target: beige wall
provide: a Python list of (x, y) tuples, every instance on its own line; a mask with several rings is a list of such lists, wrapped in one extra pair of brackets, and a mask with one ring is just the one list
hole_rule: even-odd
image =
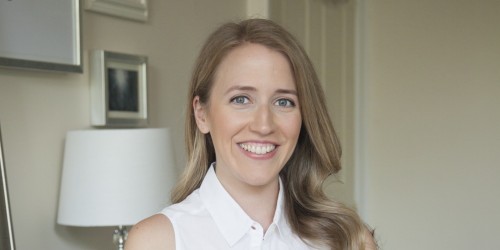
[(93, 49), (103, 49), (149, 56), (149, 98), (151, 123), (150, 127), (171, 127), (173, 131), (178, 165), (182, 167), (184, 160), (183, 130), (185, 97), (193, 61), (202, 43), (210, 31), (222, 22), (238, 19), (246, 15), (246, 1), (223, 0), (209, 1), (190, 0), (176, 1), (150, 1), (150, 20), (146, 23), (140, 23), (83, 11), (84, 74), (71, 74), (40, 72), (0, 68), (0, 118), (6, 161), (17, 249), (76, 249), (113, 249), (112, 241), (112, 228), (97, 229), (64, 227), (56, 224), (57, 207), (61, 166), (65, 133), (70, 130), (90, 128), (89, 109), (89, 83), (88, 50)]
[(365, 203), (363, 210), (369, 223), (376, 227), (382, 248), (386, 250), (457, 249), (500, 249), (500, 214), (500, 77), (500, 1), (489, 0), (471, 1), (443, 0), (368, 0), (360, 1), (362, 26), (360, 34), (360, 66), (362, 117), (358, 122), (364, 135), (362, 157), (365, 178), (364, 195)]

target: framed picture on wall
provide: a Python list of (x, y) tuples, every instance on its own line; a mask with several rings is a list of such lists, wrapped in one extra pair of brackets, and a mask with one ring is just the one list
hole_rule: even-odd
[(100, 50), (96, 50), (91, 52), (91, 118), (91, 124), (94, 126), (117, 127), (141, 127), (146, 126), (148, 122), (147, 91), (147, 57), (138, 55), (134, 55)]
[(10, 250), (14, 250), (15, 248), (14, 240), (12, 223), (10, 211), (9, 196), (7, 183), (7, 179), (2, 144), (1, 129), (0, 132), (0, 186), (0, 222), (0, 249)]
[(81, 40), (81, 35), (80, 0), (42, 0), (30, 1), (0, 0), (0, 66), (4, 67), (82, 73)]
[(109, 15), (143, 22), (147, 21), (148, 17), (148, 5), (147, 0), (85, 0), (85, 8), (88, 10)]

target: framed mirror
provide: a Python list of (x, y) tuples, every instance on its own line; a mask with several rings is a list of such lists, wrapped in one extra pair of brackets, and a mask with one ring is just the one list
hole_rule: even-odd
[(5, 250), (14, 250), (15, 248), (13, 232), (12, 222), (10, 214), (10, 208), (8, 191), (7, 184), (7, 178), (5, 168), (5, 164), (3, 150), (2, 145), (1, 128), (0, 131), (0, 173), (1, 177), (0, 190), (0, 243), (0, 249)]

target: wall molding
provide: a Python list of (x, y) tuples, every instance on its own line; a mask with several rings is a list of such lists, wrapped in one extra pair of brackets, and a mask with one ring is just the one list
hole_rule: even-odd
[(367, 183), (366, 171), (367, 165), (365, 155), (366, 157), (366, 122), (365, 118), (366, 111), (367, 83), (365, 78), (365, 74), (368, 66), (365, 59), (366, 53), (366, 47), (365, 43), (366, 33), (366, 19), (365, 0), (357, 0), (355, 5), (354, 46), (354, 167), (355, 171), (354, 176), (355, 183), (354, 190), (354, 198), (357, 205), (358, 212), (363, 219), (366, 219), (367, 215), (366, 200), (366, 189)]

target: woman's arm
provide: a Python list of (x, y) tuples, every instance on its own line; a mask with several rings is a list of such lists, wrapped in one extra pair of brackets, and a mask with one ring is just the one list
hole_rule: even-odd
[(146, 219), (140, 222), (133, 227), (129, 233), (128, 238), (125, 245), (125, 250), (175, 250), (175, 239), (173, 227), (169, 219), (165, 216), (161, 214), (157, 214)]
[(365, 227), (364, 234), (364, 240), (365, 250), (378, 250), (378, 247), (374, 238), (374, 231), (370, 230), (369, 229)]

